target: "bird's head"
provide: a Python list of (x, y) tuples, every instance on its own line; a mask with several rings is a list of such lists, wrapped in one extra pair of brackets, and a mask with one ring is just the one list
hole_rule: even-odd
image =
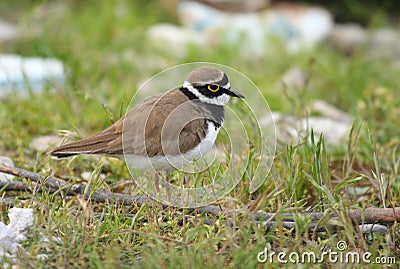
[(187, 77), (183, 85), (184, 89), (185, 87), (201, 101), (207, 103), (223, 106), (223, 105), (227, 104), (231, 97), (243, 98), (245, 96), (233, 90), (230, 85), (229, 79), (225, 73), (216, 68), (207, 66), (204, 66), (199, 68), (193, 69)]

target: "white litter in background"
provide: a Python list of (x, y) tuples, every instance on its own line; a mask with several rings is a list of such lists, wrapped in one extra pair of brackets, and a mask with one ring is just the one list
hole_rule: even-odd
[[(9, 215), (10, 222), (7, 226), (2, 222), (0, 222), (0, 257), (6, 257), (13, 262), (17, 262), (17, 254), (19, 251), (23, 251), (21, 243), (26, 240), (29, 240), (30, 234), (33, 233), (32, 229), (34, 225), (34, 220), (33, 209), (25, 208), (18, 208), (14, 207), (9, 210)], [(51, 251), (46, 245), (50, 242), (50, 239), (46, 236), (40, 233), (40, 242), (43, 246), (46, 253), (41, 253), (37, 255), (37, 259), (46, 259)], [(51, 241), (56, 242), (59, 244), (62, 244), (62, 239), (55, 237), (51, 237)], [(14, 268), (14, 265), (6, 264), (1, 264), (5, 268)]]
[(54, 58), (24, 57), (12, 54), (0, 54), (0, 98), (12, 90), (23, 96), (27, 96), (29, 89), (35, 92), (40, 92), (49, 82), (56, 83), (63, 86), (65, 82), (65, 69), (63, 64), (61, 61)]
[(178, 14), (182, 24), (189, 29), (198, 32), (204, 33), (208, 36), (208, 40), (219, 39), (230, 44), (236, 44), (243, 40), (244, 46), (250, 52), (255, 52), (262, 53), (265, 48), (266, 41), (266, 37), (276, 37), (281, 39), (289, 52), (295, 52), (312, 47), (323, 40), (328, 37), (333, 27), (333, 19), (331, 14), (325, 9), (319, 7), (294, 5), (289, 4), (272, 6), (261, 11), (244, 13), (242, 12), (226, 12), (196, 1), (181, 1), (178, 5)]
[(14, 260), (16, 253), (20, 247), (20, 242), (26, 239), (26, 234), (33, 225), (33, 209), (17, 208), (10, 208), (9, 213), (10, 224), (6, 225), (0, 221), (0, 257), (6, 256)]

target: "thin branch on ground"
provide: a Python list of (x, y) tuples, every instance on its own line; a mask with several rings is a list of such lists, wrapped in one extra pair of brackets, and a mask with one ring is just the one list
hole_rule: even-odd
[(15, 202), (15, 200), (18, 198), (14, 197), (2, 197), (4, 198), (0, 198), (0, 207), (2, 208), (11, 207), (9, 206), (14, 206)]
[(0, 190), (5, 191), (30, 191), (30, 189), (27, 184), (24, 183), (26, 182), (18, 181), (0, 181)]
[[(380, 208), (370, 207), (363, 210), (359, 210), (351, 209), (346, 212), (349, 217), (355, 224), (370, 223), (375, 223), (388, 224), (400, 221), (400, 207), (390, 208)], [(296, 215), (305, 215), (310, 217), (311, 221), (316, 221), (322, 218), (328, 214), (321, 212), (302, 212), (300, 213), (286, 213), (280, 214), (280, 218), (284, 220), (289, 220), (293, 221)], [(255, 215), (255, 219), (259, 221), (261, 220), (276, 219), (276, 213), (258, 212)], [(330, 219), (339, 219), (335, 216), (331, 216)]]
[[(141, 206), (145, 203), (156, 201), (148, 196), (134, 196), (127, 194), (115, 193), (99, 190), (92, 190), (92, 187), (85, 184), (75, 184), (69, 183), (61, 179), (50, 176), (45, 177), (33, 172), (23, 169), (15, 167), (10, 167), (0, 164), (0, 172), (20, 177), (25, 178), (38, 183), (48, 188), (50, 193), (53, 193), (57, 191), (61, 191), (66, 195), (83, 195), (92, 201), (102, 203), (114, 203), (126, 205), (132, 205)], [(218, 206), (209, 205), (200, 208), (190, 209), (191, 211), (195, 210), (199, 213), (207, 213), (213, 215), (217, 215), (223, 210)], [(163, 204), (164, 209), (170, 206), (169, 205)]]
[[(145, 203), (154, 202), (154, 199), (144, 196), (134, 196), (126, 194), (115, 193), (99, 190), (93, 190), (92, 187), (85, 184), (73, 184), (52, 176), (44, 177), (36, 173), (19, 168), (5, 166), (0, 164), (0, 172), (28, 179), (35, 182), (40, 190), (44, 186), (51, 192), (61, 191), (67, 195), (83, 195), (92, 201), (102, 203), (112, 203), (141, 206)], [(285, 213), (278, 215), (282, 222), (276, 221), (277, 213), (259, 212), (252, 214), (257, 224), (266, 226), (267, 230), (282, 225), (283, 228), (290, 229), (294, 229), (296, 226), (294, 219), (296, 215), (309, 216), (311, 221), (320, 221), (323, 217), (327, 217), (329, 227), (320, 227), (314, 223), (308, 224), (309, 230), (325, 231), (330, 227), (339, 228), (334, 223), (338, 221), (338, 216), (328, 215), (323, 212)], [(400, 222), (400, 206), (393, 208), (367, 208), (364, 210), (358, 210), (352, 209), (345, 212), (354, 224), (372, 224), (376, 223), (385, 224), (390, 224)], [(218, 206), (208, 205), (200, 208), (188, 208), (189, 212), (205, 213), (212, 215), (218, 215), (226, 210)], [(0, 183), (0, 189), (7, 190), (19, 190), (28, 191), (31, 189), (23, 182), (13, 182)], [(0, 201), (0, 206), (13, 205), (15, 199), (2, 198)], [(167, 209), (170, 205), (162, 204), (163, 209)], [(207, 223), (213, 224), (212, 219), (207, 219)]]

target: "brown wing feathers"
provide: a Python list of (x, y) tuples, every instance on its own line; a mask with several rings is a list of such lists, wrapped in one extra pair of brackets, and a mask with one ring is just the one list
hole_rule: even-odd
[[(215, 120), (219, 122), (223, 121), (223, 107), (200, 104), (200, 102), (186, 102), (190, 99), (178, 89), (166, 93), (157, 95), (145, 100), (115, 123), (103, 131), (95, 135), (82, 140), (67, 144), (59, 147), (50, 152), (51, 155), (60, 158), (67, 157), (79, 154), (100, 154), (123, 155), (122, 140), (123, 131), (124, 132), (126, 151), (138, 155), (146, 155), (150, 157), (165, 154), (170, 154), (175, 155), (193, 148), (204, 138), (205, 134), (206, 123), (205, 119)], [(162, 135), (162, 131), (165, 122), (168, 131), (163, 139), (167, 143), (161, 146)], [(179, 104), (187, 104), (182, 106), (178, 113), (172, 113)], [(180, 115), (191, 115), (186, 122)], [(124, 122), (130, 126), (124, 131), (123, 127)], [(169, 123), (166, 123), (167, 117), (171, 118)], [(214, 119), (214, 115), (220, 115)], [(147, 138), (144, 140), (144, 132)]]

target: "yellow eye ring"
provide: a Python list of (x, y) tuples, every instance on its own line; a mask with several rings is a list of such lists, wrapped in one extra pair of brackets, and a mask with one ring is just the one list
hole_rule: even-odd
[(209, 85), (208, 86), (208, 90), (210, 90), (212, 92), (217, 92), (220, 88), (221, 87), (217, 84), (211, 84)]

